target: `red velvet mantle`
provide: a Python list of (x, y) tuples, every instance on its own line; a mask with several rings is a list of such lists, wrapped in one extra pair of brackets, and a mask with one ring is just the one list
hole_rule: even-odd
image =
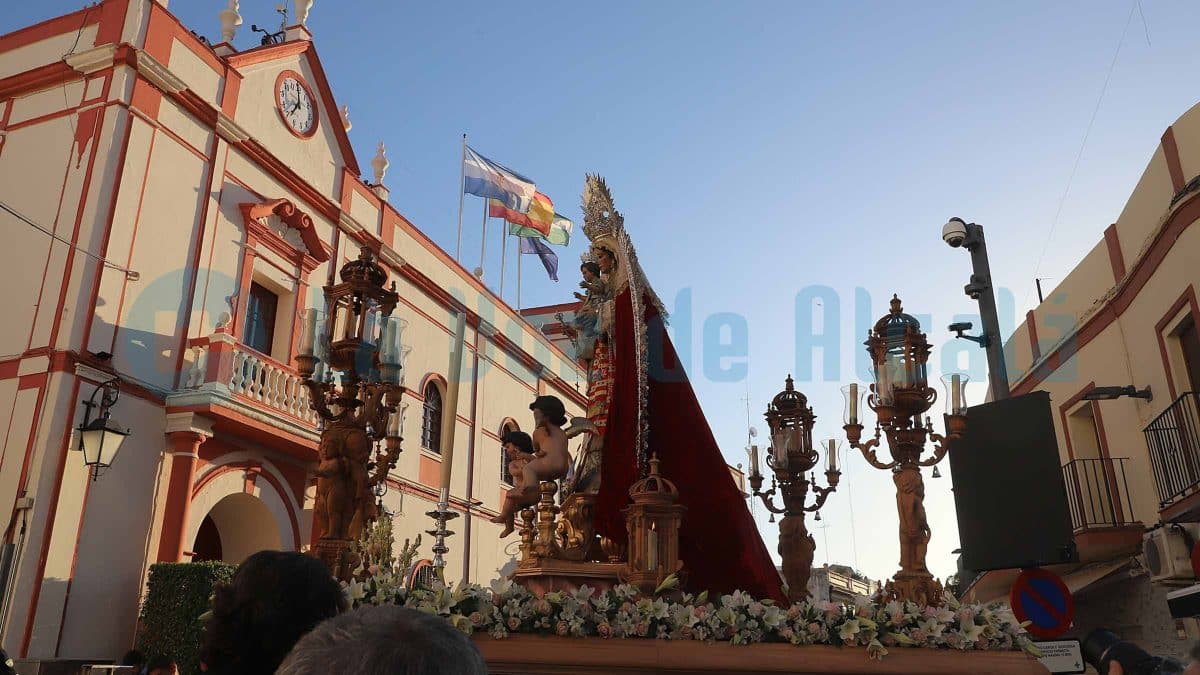
[[(724, 593), (741, 590), (760, 598), (773, 598), (783, 603), (780, 578), (744, 500), (729, 471), (692, 388), (656, 309), (646, 300), (644, 320), (648, 326), (649, 360), (648, 395), (649, 451), (661, 460), (660, 470), (679, 490), (680, 502), (688, 508), (681, 527), (680, 549), (690, 589)], [(621, 542), (627, 538), (622, 510), (629, 503), (628, 490), (639, 477), (635, 450), (637, 417), (637, 362), (630, 291), (626, 289), (615, 301), (615, 323), (618, 328), (613, 347), (613, 390), (595, 519), (600, 534)]]

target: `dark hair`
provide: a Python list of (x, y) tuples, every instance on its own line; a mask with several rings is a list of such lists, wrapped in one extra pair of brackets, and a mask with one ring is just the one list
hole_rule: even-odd
[(543, 395), (537, 397), (534, 402), (529, 405), (530, 410), (540, 410), (548, 417), (551, 423), (560, 426), (566, 422), (565, 407), (561, 400), (554, 396), (550, 395)]
[(524, 453), (533, 453), (532, 439), (529, 434), (518, 430), (506, 432), (501, 439), (502, 444), (511, 444), (515, 446)]
[(592, 261), (586, 261), (581, 265), (580, 269), (589, 271), (596, 276), (600, 276), (601, 271), (597, 263)]
[(616, 259), (615, 255), (612, 250), (606, 247), (600, 246), (596, 247), (597, 255), (603, 254), (615, 261)]
[(325, 622), (301, 639), (277, 671), (279, 675), (487, 675), (487, 667), (473, 642), (443, 618), (395, 605), (366, 606)]
[(124, 666), (141, 666), (145, 661), (145, 657), (140, 651), (133, 649), (125, 653), (120, 662), (119, 665)]
[(164, 669), (171, 669), (176, 663), (170, 658), (166, 656), (155, 656), (146, 661), (142, 671), (148, 675), (154, 673), (155, 670)]
[(273, 672), (299, 639), (322, 621), (335, 616), (346, 608), (346, 601), (339, 585), (324, 564), (315, 558), (297, 552), (261, 551), (248, 557), (238, 568), (230, 582), (215, 589), (211, 617), (207, 622), (201, 642), (200, 657), (210, 675), (247, 675)]

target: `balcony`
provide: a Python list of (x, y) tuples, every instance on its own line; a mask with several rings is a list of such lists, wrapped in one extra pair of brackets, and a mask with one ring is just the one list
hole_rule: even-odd
[(180, 388), (167, 398), (168, 409), (200, 412), (216, 420), (215, 428), (310, 459), (316, 447), (318, 415), (309, 407), (309, 393), (298, 373), (284, 364), (239, 343), (230, 335), (219, 330), (208, 337), (194, 339), (188, 342), (189, 357), (181, 377)]
[(1197, 392), (1187, 392), (1177, 399), (1143, 430), (1150, 456), (1163, 520), (1175, 522), (1200, 520), (1200, 407)]
[(1144, 526), (1134, 518), (1128, 483), (1125, 472), (1125, 458), (1089, 458), (1072, 460), (1062, 467), (1063, 475), (1077, 548), (1082, 561), (1096, 561), (1138, 551)]

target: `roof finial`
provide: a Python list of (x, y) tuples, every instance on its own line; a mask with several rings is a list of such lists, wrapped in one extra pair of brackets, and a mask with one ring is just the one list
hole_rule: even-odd
[(232, 43), (238, 26), (242, 25), (242, 18), (239, 12), (239, 0), (229, 0), (227, 8), (223, 10), (219, 13), (221, 28), (222, 41), (226, 43)]
[(297, 25), (306, 26), (306, 21), (314, 0), (293, 0), (294, 11), (293, 13)]
[(343, 105), (340, 110), (341, 118), (343, 125), (345, 131), (349, 132), (352, 127), (352, 123), (350, 119), (347, 105)]
[(374, 173), (375, 184), (379, 185), (383, 184), (383, 181), (390, 163), (386, 157), (386, 150), (384, 142), (380, 141), (378, 145), (376, 154), (371, 163)]

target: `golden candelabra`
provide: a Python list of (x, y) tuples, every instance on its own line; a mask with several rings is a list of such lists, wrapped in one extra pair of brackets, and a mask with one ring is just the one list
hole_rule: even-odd
[[(771, 436), (771, 446), (766, 461), (773, 473), (771, 489), (764, 491), (757, 446), (751, 446), (749, 479), (753, 492), (772, 514), (781, 514), (779, 548), (789, 601), (796, 602), (809, 597), (808, 585), (816, 544), (806, 527), (805, 513), (819, 511), (840, 480), (836, 443), (828, 440), (826, 475), (828, 487), (818, 487), (811, 471), (820, 459), (812, 440), (813, 424), (816, 418), (803, 393), (795, 390), (791, 375), (786, 378), (785, 389), (774, 397), (765, 414)], [(813, 505), (806, 504), (810, 487), (816, 497)], [(783, 507), (775, 505), (774, 497), (780, 491)]]
[[(872, 358), (874, 379), (866, 402), (877, 416), (874, 437), (863, 443), (859, 411), (863, 393), (856, 383), (843, 388), (846, 398), (845, 432), (851, 446), (860, 450), (867, 461), (875, 468), (892, 471), (897, 491), (901, 559), (900, 569), (883, 590), (887, 598), (936, 605), (942, 603), (943, 589), (926, 567), (926, 554), (931, 534), (924, 507), (924, 486), (919, 467), (934, 466), (943, 459), (966, 429), (965, 375), (955, 374), (942, 377), (947, 389), (945, 422), (946, 436), (935, 433), (930, 418), (925, 414), (937, 399), (937, 392), (928, 386), (927, 363), (931, 348), (916, 318), (903, 312), (900, 299), (894, 295), (889, 313), (878, 320), (869, 333), (865, 345)], [(892, 461), (882, 462), (876, 453), (882, 437), (886, 437)], [(927, 439), (935, 443), (931, 457), (922, 459)]]

